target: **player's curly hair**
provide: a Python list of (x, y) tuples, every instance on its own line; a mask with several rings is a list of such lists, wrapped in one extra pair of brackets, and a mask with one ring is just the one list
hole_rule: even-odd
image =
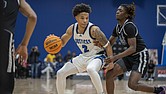
[(72, 12), (74, 17), (81, 13), (82, 12), (84, 12), (91, 13), (92, 11), (90, 6), (86, 4), (82, 3), (81, 4), (77, 4), (74, 8), (73, 6)]
[(129, 13), (128, 19), (134, 19), (135, 15), (135, 4), (133, 3), (131, 4), (121, 4), (120, 6), (124, 7), (125, 10), (128, 15)]

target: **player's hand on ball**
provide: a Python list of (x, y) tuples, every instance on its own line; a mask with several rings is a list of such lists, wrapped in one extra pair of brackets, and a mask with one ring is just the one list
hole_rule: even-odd
[[(52, 34), (50, 34), (46, 37), (54, 37), (56, 35)], [(57, 35), (57, 37), (58, 37), (58, 36)]]

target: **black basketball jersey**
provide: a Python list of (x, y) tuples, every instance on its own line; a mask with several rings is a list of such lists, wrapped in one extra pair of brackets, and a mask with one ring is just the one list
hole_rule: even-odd
[(113, 32), (112, 36), (117, 37), (118, 37), (118, 38), (122, 44), (123, 45), (127, 46), (128, 47), (129, 47), (128, 40), (128, 38), (136, 38), (136, 53), (141, 51), (146, 48), (146, 47), (145, 43), (141, 37), (138, 32), (138, 30), (136, 26), (132, 21), (127, 19), (123, 25), (124, 26), (121, 26), (117, 24), (114, 29)]
[(6, 29), (12, 32), (14, 32), (16, 21), (19, 9), (19, 0), (0, 0), (0, 29)]

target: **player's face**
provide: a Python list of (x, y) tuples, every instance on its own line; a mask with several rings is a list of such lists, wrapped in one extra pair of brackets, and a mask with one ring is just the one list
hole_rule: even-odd
[(122, 20), (126, 19), (128, 15), (127, 14), (124, 7), (120, 6), (119, 6), (116, 12), (116, 19), (118, 20)]
[(86, 27), (89, 21), (89, 13), (83, 12), (81, 13), (76, 16), (76, 20), (77, 20), (79, 26), (83, 28), (87, 28)]

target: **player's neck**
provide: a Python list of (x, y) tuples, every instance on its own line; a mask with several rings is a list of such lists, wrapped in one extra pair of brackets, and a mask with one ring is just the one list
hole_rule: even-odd
[(118, 20), (118, 24), (121, 26), (125, 23), (126, 19), (121, 19), (123, 20)]
[(78, 32), (79, 34), (83, 34), (85, 30), (86, 29), (78, 26)]

